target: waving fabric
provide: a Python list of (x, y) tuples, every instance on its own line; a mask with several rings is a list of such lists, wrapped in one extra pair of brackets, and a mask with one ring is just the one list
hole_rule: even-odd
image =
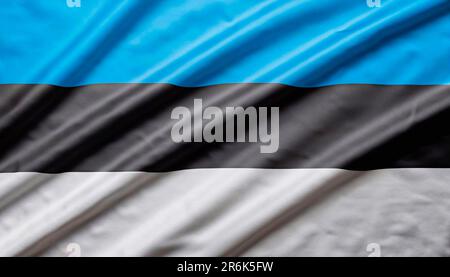
[(68, 256), (68, 245), (78, 245), (83, 256), (368, 256), (368, 245), (378, 245), (383, 256), (449, 256), (450, 218), (450, 130), (446, 127), (450, 119), (450, 1), (446, 0), (364, 0), (220, 1), (192, 0), (186, 1), (92, 0), (11, 1), (1, 0), (0, 13), (0, 256)]

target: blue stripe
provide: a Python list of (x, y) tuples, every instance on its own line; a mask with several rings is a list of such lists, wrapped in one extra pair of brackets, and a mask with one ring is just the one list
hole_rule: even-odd
[(362, 83), (396, 85), (429, 85), (450, 84), (450, 0), (382, 0), (382, 8), (369, 8), (364, 0), (317, 0), (291, 1), (231, 0), (227, 1), (195, 0), (182, 1), (176, 0), (153, 1), (131, 0), (81, 0), (81, 8), (68, 8), (65, 0), (32, 1), (26, 0), (0, 0), (0, 83), (21, 84), (50, 84), (64, 86), (104, 83), (169, 83), (182, 86), (199, 86), (216, 84), (249, 82), (268, 83), (280, 83), (295, 86), (315, 86)]

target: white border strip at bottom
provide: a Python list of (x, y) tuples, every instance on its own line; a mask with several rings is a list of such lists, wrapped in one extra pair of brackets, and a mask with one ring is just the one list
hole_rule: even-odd
[(422, 255), (429, 256), (450, 255), (450, 246), (448, 242), (450, 226), (450, 169), (390, 169), (360, 172), (336, 169), (193, 169), (166, 173), (114, 172), (48, 174), (32, 173), (0, 173), (0, 256), (30, 255), (67, 256), (67, 245), (79, 245), (82, 256), (138, 256), (151, 255), (200, 256), (235, 255), (270, 256), (363, 256), (368, 254), (366, 245), (380, 245), (381, 255), (394, 256)]

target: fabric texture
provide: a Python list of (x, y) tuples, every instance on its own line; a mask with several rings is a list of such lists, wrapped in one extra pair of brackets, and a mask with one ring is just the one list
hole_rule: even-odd
[(284, 1), (190, 0), (186, 1), (96, 0), (0, 1), (0, 198), (0, 256), (425, 256), (450, 256), (450, 130), (446, 127), (450, 119), (450, 0), (300, 0)]

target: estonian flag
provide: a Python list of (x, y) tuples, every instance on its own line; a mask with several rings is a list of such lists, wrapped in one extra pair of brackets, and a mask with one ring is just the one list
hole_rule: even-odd
[(76, 244), (82, 256), (244, 256), (368, 256), (366, 245), (379, 245), (382, 256), (450, 255), (448, 240), (450, 197), (450, 0), (387, 1), (343, 0), (278, 1), (200, 0), (177, 1), (57, 0), (51, 1), (3, 1), (0, 11), (0, 256), (65, 256)]

